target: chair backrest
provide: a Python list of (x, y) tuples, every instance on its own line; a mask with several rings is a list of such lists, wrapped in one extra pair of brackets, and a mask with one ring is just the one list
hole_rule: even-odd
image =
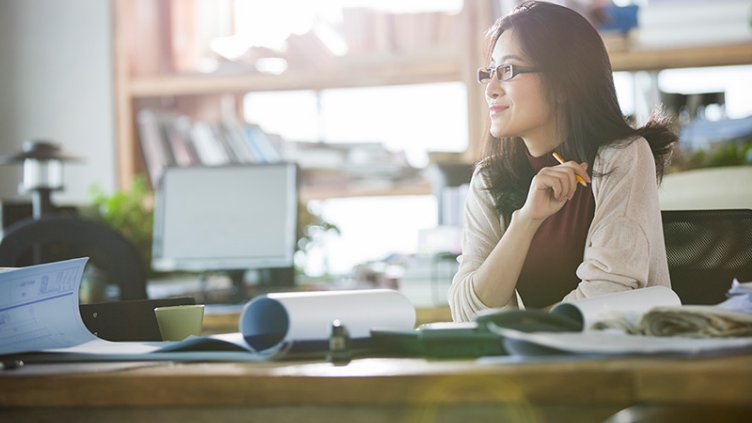
[(86, 256), (91, 257), (86, 269), (97, 271), (103, 275), (105, 283), (109, 285), (116, 285), (119, 289), (118, 299), (147, 299), (146, 286), (146, 270), (134, 246), (117, 231), (101, 223), (72, 216), (49, 215), (37, 220), (31, 218), (16, 223), (5, 229), (0, 244), (0, 266), (9, 266), (13, 267)]
[(726, 299), (725, 295), (734, 278), (744, 281), (752, 281), (752, 209), (727, 209), (725, 210), (700, 210), (662, 211), (663, 226), (672, 288), (679, 296), (683, 304), (718, 304)]

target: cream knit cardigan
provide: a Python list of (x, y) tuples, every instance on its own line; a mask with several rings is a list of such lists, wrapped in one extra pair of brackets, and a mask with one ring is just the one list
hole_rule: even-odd
[[(616, 292), (656, 285), (670, 286), (657, 187), (655, 163), (650, 147), (643, 137), (636, 138), (601, 148), (594, 164), (594, 173), (607, 175), (593, 178), (592, 189), (595, 201), (595, 213), (586, 238), (583, 260), (575, 272), (581, 281), (562, 301), (576, 300)], [(454, 321), (470, 321), (481, 311), (489, 308), (479, 298), (474, 289), (475, 273), (501, 238), (505, 228), (503, 220), (497, 212), (481, 169), (473, 175), (465, 205), (465, 225), (463, 233), (462, 255), (458, 258), (459, 270), (453, 279), (448, 298)], [(524, 299), (515, 291), (516, 295), (502, 308), (524, 308)]]

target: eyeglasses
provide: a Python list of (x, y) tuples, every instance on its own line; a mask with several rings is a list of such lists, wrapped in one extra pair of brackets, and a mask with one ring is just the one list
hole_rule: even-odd
[(520, 66), (509, 64), (503, 64), (494, 68), (490, 67), (486, 68), (478, 68), (477, 78), (478, 82), (482, 84), (489, 83), (495, 74), (499, 81), (507, 81), (522, 73), (533, 73), (540, 72), (540, 69), (532, 67)]

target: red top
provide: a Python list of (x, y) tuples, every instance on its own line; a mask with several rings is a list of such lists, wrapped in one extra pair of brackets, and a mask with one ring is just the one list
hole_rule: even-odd
[[(579, 185), (572, 199), (565, 204), (558, 212), (548, 218), (543, 222), (534, 236), (517, 284), (517, 289), (522, 298), (526, 308), (542, 308), (558, 302), (572, 290), (576, 288), (579, 281), (575, 271), (582, 262), (586, 238), (595, 210), (595, 202), (590, 183), (585, 187)], [(544, 167), (558, 166), (556, 159), (549, 153), (539, 157), (526, 156), (535, 174)]]

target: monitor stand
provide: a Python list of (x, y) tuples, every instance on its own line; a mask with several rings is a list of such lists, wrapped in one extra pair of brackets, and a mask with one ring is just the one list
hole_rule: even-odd
[(257, 275), (255, 288), (252, 290), (248, 290), (245, 279), (246, 270), (240, 269), (227, 270), (223, 272), (232, 280), (232, 290), (229, 296), (231, 301), (241, 303), (249, 300), (254, 295), (278, 291), (291, 291), (295, 285), (295, 268), (292, 266), (280, 268), (274, 268), (254, 269)]
[(276, 288), (289, 288), (295, 286), (295, 270), (293, 266), (288, 267), (259, 269), (259, 285), (265, 288), (273, 289)]

